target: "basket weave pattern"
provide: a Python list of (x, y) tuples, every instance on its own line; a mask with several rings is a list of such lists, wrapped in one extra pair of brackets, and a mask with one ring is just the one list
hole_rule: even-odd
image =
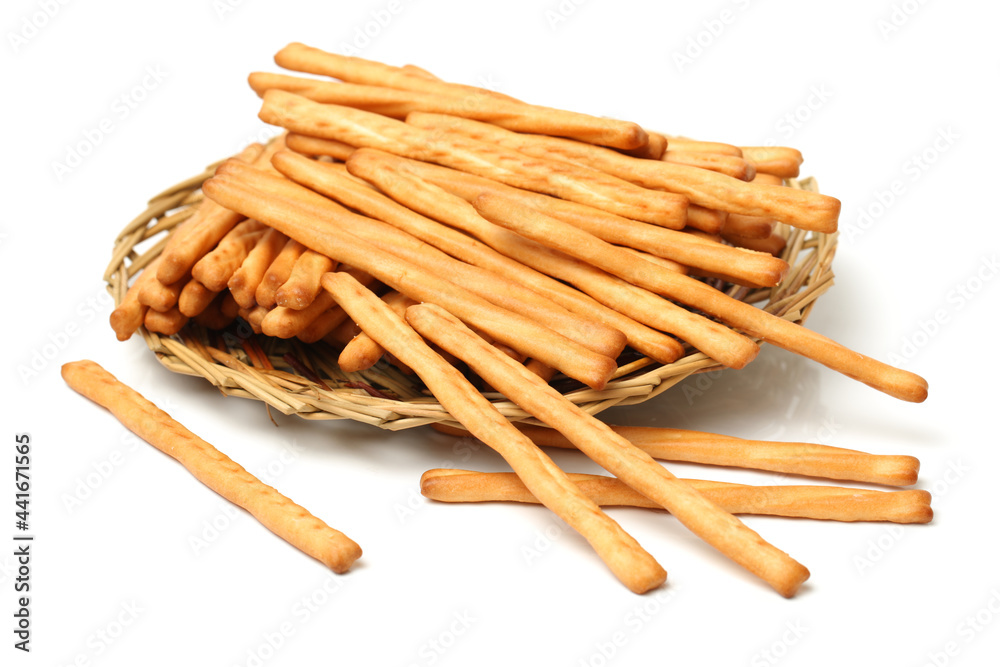
[[(389, 363), (381, 362), (361, 373), (343, 373), (336, 364), (339, 351), (322, 342), (306, 345), (294, 339), (282, 340), (253, 333), (248, 324), (238, 320), (223, 332), (206, 330), (191, 320), (177, 336), (167, 337), (140, 328), (141, 335), (160, 363), (173, 372), (204, 377), (226, 395), (257, 399), (285, 414), (295, 414), (307, 419), (351, 419), (395, 430), (437, 422), (454, 423), (454, 419), (430, 394), (415, 375), (405, 375)], [(131, 280), (161, 252), (172, 229), (192, 215), (202, 198), (201, 184), (214, 173), (214, 164), (201, 173), (171, 187), (149, 200), (148, 207), (119, 233), (104, 278), (117, 306), (121, 302)], [(834, 283), (831, 265), (836, 249), (836, 236), (807, 232), (779, 224), (776, 230), (788, 238), (782, 257), (791, 266), (783, 283), (773, 288), (753, 289), (732, 285), (720, 285), (729, 295), (753, 304), (783, 318), (803, 324), (818, 297)], [(636, 404), (654, 397), (693, 374), (722, 368), (718, 363), (689, 347), (686, 356), (666, 366), (644, 357), (621, 359), (619, 369), (604, 390), (568, 387), (563, 394), (588, 413), (595, 414), (611, 407)], [(535, 423), (527, 413), (499, 394), (485, 394), (509, 420)], [(816, 182), (812, 178), (788, 182), (790, 187), (816, 191)], [(257, 363), (247, 349), (263, 350), (273, 369)], [(553, 385), (560, 386), (559, 375)]]

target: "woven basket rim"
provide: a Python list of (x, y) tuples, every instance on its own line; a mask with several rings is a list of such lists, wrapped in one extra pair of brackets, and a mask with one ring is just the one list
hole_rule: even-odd
[[(336, 365), (336, 351), (324, 342), (306, 345), (294, 339), (284, 341), (253, 333), (248, 324), (224, 335), (210, 332), (191, 321), (175, 336), (160, 335), (139, 327), (146, 345), (164, 367), (175, 373), (203, 377), (225, 395), (256, 399), (281, 413), (309, 419), (351, 419), (394, 431), (434, 423), (457, 424), (453, 417), (421, 386), (384, 361), (365, 372), (345, 374)], [(200, 173), (169, 187), (149, 200), (146, 208), (118, 233), (104, 279), (117, 307), (121, 302), (131, 280), (161, 252), (172, 230), (191, 215), (202, 198), (201, 184), (213, 175), (217, 162)], [(784, 280), (774, 288), (751, 289), (734, 285), (725, 286), (726, 293), (800, 325), (806, 321), (818, 297), (833, 285), (832, 263), (837, 247), (837, 234), (809, 232), (778, 223), (775, 230), (787, 239), (781, 256), (791, 266)], [(596, 414), (611, 407), (637, 404), (656, 397), (693, 374), (724, 369), (722, 365), (687, 346), (688, 354), (668, 365), (642, 357), (622, 364), (605, 389), (598, 391), (583, 387), (562, 393), (587, 413)], [(495, 407), (511, 421), (540, 424), (503, 395), (486, 393)], [(276, 369), (262, 368), (244, 348), (251, 340), (263, 349)], [(787, 179), (788, 186), (818, 192), (815, 178)], [(288, 353), (313, 374), (311, 378), (283, 359)]]

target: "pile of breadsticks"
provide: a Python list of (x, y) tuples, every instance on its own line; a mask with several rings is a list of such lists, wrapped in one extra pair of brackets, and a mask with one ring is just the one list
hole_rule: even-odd
[[(929, 521), (928, 494), (814, 487), (751, 487), (679, 480), (654, 458), (748, 467), (890, 485), (914, 484), (917, 460), (797, 443), (757, 443), (707, 434), (657, 432), (652, 438), (603, 425), (548, 384), (557, 373), (600, 391), (612, 377), (625, 347), (666, 365), (693, 348), (729, 368), (742, 368), (757, 355), (759, 340), (796, 352), (902, 400), (922, 402), (928, 392), (924, 379), (853, 351), (817, 333), (726, 295), (719, 284), (764, 288), (780, 284), (789, 267), (779, 256), (785, 241), (778, 224), (825, 233), (835, 232), (841, 203), (832, 197), (787, 186), (803, 159), (795, 149), (735, 146), (667, 137), (628, 122), (533, 105), (490, 90), (445, 82), (415, 66), (395, 67), (290, 43), (275, 56), (278, 65), (313, 77), (253, 73), (249, 84), (263, 99), (259, 117), (285, 131), (267, 146), (253, 145), (221, 165), (203, 187), (205, 199), (173, 232), (159, 256), (140, 273), (110, 319), (120, 340), (142, 327), (166, 335), (177, 334), (191, 318), (208, 328), (224, 328), (238, 316), (263, 335), (341, 346), (340, 367), (347, 372), (367, 369), (383, 358), (416, 376), (459, 423), (506, 458), (515, 476), (430, 470), (421, 482), (426, 495), (443, 500), (517, 500), (543, 503), (584, 536), (618, 578), (636, 593), (656, 587), (666, 578), (663, 568), (599, 506), (627, 504), (665, 508), (700, 537), (789, 597), (809, 575), (807, 569), (740, 522), (732, 513), (755, 512), (845, 520)], [(465, 368), (559, 434), (513, 426), (458, 370)], [(537, 445), (578, 447), (618, 479), (566, 475)]]

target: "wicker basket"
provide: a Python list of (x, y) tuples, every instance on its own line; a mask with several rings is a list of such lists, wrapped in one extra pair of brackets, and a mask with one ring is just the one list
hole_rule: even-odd
[[(226, 395), (257, 399), (285, 414), (295, 414), (307, 419), (351, 419), (394, 430), (437, 422), (454, 423), (453, 419), (414, 375), (405, 375), (385, 361), (362, 373), (343, 373), (337, 366), (338, 351), (322, 343), (306, 345), (296, 340), (282, 340), (255, 334), (239, 319), (224, 332), (208, 331), (191, 322), (177, 336), (167, 337), (139, 329), (146, 343), (163, 366), (174, 372), (204, 377)], [(177, 184), (152, 198), (146, 210), (129, 223), (118, 235), (111, 260), (104, 276), (116, 304), (121, 303), (131, 279), (161, 252), (172, 229), (190, 216), (202, 198), (200, 185), (215, 172), (213, 164), (202, 173)], [(831, 265), (836, 250), (836, 236), (807, 232), (778, 224), (778, 231), (788, 239), (782, 256), (791, 267), (784, 281), (777, 287), (753, 290), (735, 285), (719, 285), (726, 293), (791, 321), (804, 322), (818, 297), (833, 284)], [(720, 369), (720, 365), (699, 352), (689, 349), (689, 354), (667, 366), (643, 357), (622, 358), (617, 372), (604, 390), (596, 391), (557, 375), (553, 382), (571, 400), (592, 415), (611, 407), (640, 403), (654, 397), (693, 374)], [(486, 393), (496, 407), (511, 420), (532, 423), (532, 418), (502, 395)], [(790, 187), (817, 190), (812, 178), (789, 182)], [(262, 350), (273, 369), (258, 362)]]

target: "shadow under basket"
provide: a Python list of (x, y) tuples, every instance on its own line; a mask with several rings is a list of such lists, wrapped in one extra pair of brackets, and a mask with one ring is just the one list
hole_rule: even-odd
[[(207, 330), (191, 320), (178, 335), (167, 337), (140, 328), (139, 332), (160, 363), (172, 372), (203, 377), (225, 395), (256, 399), (285, 414), (294, 414), (307, 419), (352, 419), (395, 431), (437, 422), (455, 425), (455, 420), (428, 391), (416, 375), (406, 374), (384, 361), (361, 373), (342, 373), (337, 364), (338, 349), (322, 342), (309, 344), (254, 334), (249, 325), (238, 319), (225, 330)], [(831, 266), (836, 248), (836, 234), (809, 232), (778, 224), (774, 230), (787, 239), (781, 257), (791, 266), (784, 281), (774, 288), (754, 289), (716, 282), (716, 286), (730, 295), (788, 320), (803, 324), (819, 296), (834, 284)], [(131, 280), (161, 252), (172, 229), (192, 215), (202, 199), (201, 184), (215, 172), (213, 164), (202, 173), (173, 186), (152, 198), (146, 210), (129, 223), (116, 238), (113, 255), (104, 276), (116, 304), (121, 303)], [(716, 362), (686, 345), (686, 355), (666, 366), (626, 349), (615, 375), (603, 390), (596, 391), (558, 374), (551, 384), (586, 412), (594, 415), (608, 408), (640, 403), (653, 398), (693, 374), (723, 368)], [(484, 393), (511, 422), (539, 423), (501, 394)], [(814, 178), (786, 181), (789, 187), (817, 191)], [(262, 350), (273, 368), (259, 361)]]

